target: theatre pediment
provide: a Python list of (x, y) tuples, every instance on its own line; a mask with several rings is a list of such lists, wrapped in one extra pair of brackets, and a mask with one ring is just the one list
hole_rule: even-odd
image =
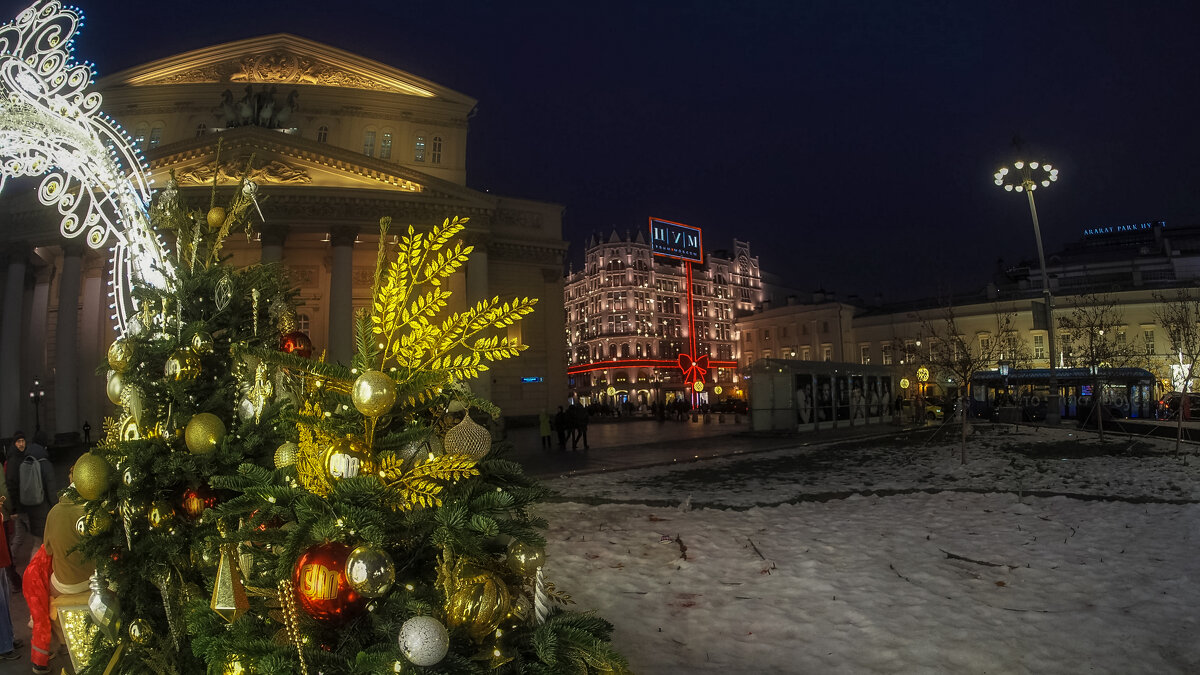
[(222, 84), (235, 85), (258, 84), (325, 86), (402, 94), (426, 98), (437, 98), (473, 104), (473, 99), (414, 75), (330, 46), (288, 34), (277, 34), (222, 44), (173, 56), (130, 69), (105, 78), (99, 83), (102, 89), (126, 86), (137, 87), (182, 84)]

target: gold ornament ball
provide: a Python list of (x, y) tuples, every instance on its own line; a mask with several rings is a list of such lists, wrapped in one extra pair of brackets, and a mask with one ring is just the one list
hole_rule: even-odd
[(141, 645), (146, 645), (151, 641), (152, 635), (152, 630), (149, 622), (143, 619), (136, 619), (129, 623), (128, 630), (129, 636), (132, 642)]
[(195, 415), (190, 419), (185, 428), (185, 443), (190, 452), (199, 455), (211, 453), (220, 445), (226, 434), (225, 424), (213, 413), (200, 413)]
[(281, 469), (295, 464), (298, 451), (298, 445), (289, 441), (280, 445), (277, 449), (274, 455), (274, 462), (277, 468)]
[(148, 513), (148, 520), (152, 528), (157, 529), (162, 529), (168, 527), (173, 524), (176, 514), (174, 507), (170, 502), (162, 501), (156, 501), (152, 505)]
[(122, 403), (121, 395), (124, 384), (122, 375), (115, 371), (110, 371), (108, 375), (106, 392), (109, 399), (113, 404), (118, 405)]
[(197, 331), (192, 337), (190, 341), (190, 347), (193, 352), (200, 355), (211, 354), (214, 350), (214, 341), (212, 335), (205, 331)]
[(112, 517), (107, 513), (99, 511), (90, 515), (84, 514), (77, 520), (76, 527), (77, 533), (81, 536), (89, 535), (95, 536), (107, 531), (112, 526)]
[(542, 548), (517, 541), (513, 541), (508, 548), (507, 565), (515, 572), (527, 578), (535, 575), (538, 568), (545, 564), (545, 553)]
[(167, 378), (179, 381), (194, 380), (201, 373), (201, 362), (198, 356), (189, 349), (178, 349), (167, 359), (164, 369), (164, 373)]
[(107, 357), (110, 368), (118, 373), (123, 373), (129, 368), (133, 360), (133, 347), (123, 339), (117, 339), (109, 346)]
[(511, 606), (511, 595), (504, 581), (496, 574), (488, 570), (478, 569), (465, 569), (455, 581), (457, 586), (448, 598), (445, 607), (447, 622), (452, 626), (464, 626), (474, 640), (479, 641), (497, 628), (500, 623), (509, 613)]
[(251, 675), (256, 671), (249, 665), (249, 661), (244, 661), (239, 658), (234, 658), (227, 663), (222, 671), (224, 675)]
[(84, 454), (77, 460), (73, 470), (74, 484), (81, 497), (86, 500), (95, 500), (100, 498), (108, 489), (111, 476), (111, 467), (107, 461), (100, 457), (89, 452)]
[(214, 206), (208, 211), (206, 217), (207, 223), (210, 229), (219, 229), (223, 225), (226, 218), (226, 210), (222, 207), (218, 207)]
[(344, 478), (348, 478), (373, 472), (374, 467), (369, 450), (360, 440), (352, 437), (346, 437), (332, 443), (325, 452), (323, 458), (323, 466), (327, 477), (335, 481)]
[(391, 587), (395, 579), (395, 567), (391, 557), (385, 550), (366, 544), (354, 548), (346, 559), (346, 575), (349, 585), (361, 595), (373, 598), (383, 597)]
[(377, 418), (390, 411), (396, 401), (396, 382), (383, 372), (371, 370), (363, 372), (354, 382), (352, 392), (352, 398), (355, 408), (366, 417)]

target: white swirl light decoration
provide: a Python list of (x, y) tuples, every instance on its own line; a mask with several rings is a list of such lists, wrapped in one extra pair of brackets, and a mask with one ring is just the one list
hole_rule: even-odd
[(175, 274), (162, 239), (152, 230), (147, 209), (150, 202), (149, 171), (139, 151), (120, 125), (100, 111), (101, 94), (85, 91), (94, 81), (90, 63), (75, 63), (71, 52), (74, 35), (82, 23), (82, 14), (75, 8), (63, 6), (58, 0), (41, 0), (23, 11), (13, 22), (0, 26), (0, 189), (9, 177), (44, 175), (36, 193), (43, 204), (57, 207), (62, 217), (60, 229), (65, 238), (74, 238), (86, 233), (86, 242), (93, 249), (112, 244), (113, 318), (121, 334), (137, 306), (128, 288), (134, 280), (160, 288), (168, 288)]

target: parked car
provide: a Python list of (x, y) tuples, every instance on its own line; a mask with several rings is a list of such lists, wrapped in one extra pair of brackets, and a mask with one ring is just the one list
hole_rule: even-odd
[[(1164, 395), (1159, 402), (1159, 419), (1177, 419), (1178, 411), (1183, 395), (1181, 392), (1171, 392)], [(1188, 400), (1188, 414), (1185, 415), (1185, 420), (1197, 417), (1200, 417), (1200, 393), (1190, 392), (1187, 394)]]

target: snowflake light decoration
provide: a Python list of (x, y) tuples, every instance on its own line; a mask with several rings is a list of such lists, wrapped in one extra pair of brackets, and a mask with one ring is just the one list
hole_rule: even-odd
[(122, 334), (137, 307), (128, 287), (135, 280), (161, 288), (169, 287), (174, 276), (163, 241), (151, 227), (148, 212), (150, 197), (149, 170), (133, 141), (114, 120), (100, 111), (101, 94), (86, 89), (94, 82), (91, 64), (75, 62), (71, 53), (74, 35), (82, 23), (82, 14), (75, 8), (63, 6), (58, 0), (41, 0), (20, 13), (13, 22), (0, 26), (0, 190), (10, 177), (43, 176), (36, 195), (44, 205), (56, 207), (61, 215), (60, 232), (69, 239), (84, 235), (89, 246), (97, 249), (111, 242), (114, 321)]

